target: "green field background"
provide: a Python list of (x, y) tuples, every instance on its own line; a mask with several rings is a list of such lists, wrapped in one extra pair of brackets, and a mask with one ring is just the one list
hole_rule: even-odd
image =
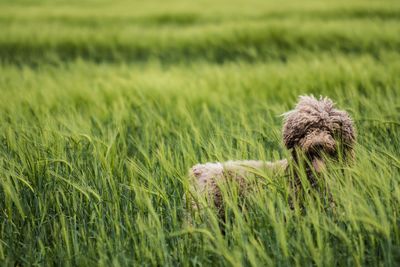
[[(265, 1), (259, 0), (175, 1), (4, 1), (0, 2), (0, 266), (400, 266), (400, 1)], [(305, 196), (304, 210), (290, 208), (288, 201), (288, 177), (262, 177), (260, 190), (248, 197), (247, 211), (240, 211), (235, 198), (228, 199), (225, 233), (221, 233), (215, 212), (211, 209), (201, 219), (187, 224), (185, 196), (189, 189), (188, 168), (199, 162), (246, 159), (277, 160), (288, 156), (281, 139), (282, 114), (293, 108), (299, 95), (328, 96), (351, 115), (357, 128), (356, 159), (354, 165), (347, 167), (334, 166), (326, 180), (336, 204), (334, 209), (327, 207), (326, 198), (315, 193)]]

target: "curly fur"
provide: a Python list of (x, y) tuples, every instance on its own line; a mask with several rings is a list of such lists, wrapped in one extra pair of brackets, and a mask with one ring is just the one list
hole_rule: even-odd
[[(293, 164), (301, 164), (305, 162), (307, 175), (312, 185), (316, 184), (316, 179), (313, 174), (324, 171), (324, 160), (326, 156), (335, 159), (341, 158), (345, 161), (350, 161), (354, 156), (353, 148), (356, 138), (353, 122), (347, 112), (336, 109), (334, 103), (328, 97), (317, 99), (312, 96), (300, 96), (295, 109), (284, 114), (283, 136), (283, 140), (286, 147), (291, 152)], [(288, 160), (283, 160), (275, 162), (270, 162), (250, 160), (244, 161), (230, 161), (223, 163), (212, 163), (198, 164), (194, 166), (189, 170), (189, 174), (192, 179), (191, 184), (196, 192), (206, 196), (214, 202), (215, 206), (221, 210), (223, 205), (221, 193), (220, 189), (218, 185), (221, 181), (232, 180), (238, 182), (239, 194), (244, 195), (250, 185), (247, 181), (246, 176), (259, 172), (263, 172), (267, 169), (275, 172), (288, 171)], [(192, 208), (199, 209), (197, 203), (192, 202)], [(296, 185), (300, 181), (295, 181)]]
[[(288, 163), (286, 159), (273, 162), (250, 160), (236, 161), (229, 161), (222, 163), (219, 162), (213, 163), (198, 164), (192, 167), (189, 174), (193, 181), (192, 187), (193, 186), (197, 194), (204, 196), (209, 200), (213, 201), (215, 206), (222, 215), (223, 211), (223, 200), (221, 191), (219, 185), (220, 182), (224, 182), (228, 179), (234, 180), (238, 186), (238, 192), (239, 196), (244, 196), (248, 190), (250, 184), (248, 176), (252, 175), (263, 174), (268, 171), (276, 175), (279, 173), (283, 173), (287, 168)], [(201, 207), (193, 199), (191, 205), (193, 209), (197, 210)]]

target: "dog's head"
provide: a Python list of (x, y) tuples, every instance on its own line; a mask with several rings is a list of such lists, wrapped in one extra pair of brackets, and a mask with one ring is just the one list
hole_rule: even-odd
[(342, 158), (346, 161), (353, 157), (353, 148), (356, 136), (352, 121), (347, 112), (336, 109), (333, 102), (328, 98), (320, 98), (319, 100), (312, 96), (301, 96), (295, 109), (284, 114), (283, 138), (286, 147), (291, 150), (295, 160), (298, 160), (298, 151), (305, 155), (311, 165), (317, 173), (322, 171), (325, 167), (324, 159), (327, 157), (334, 159)]

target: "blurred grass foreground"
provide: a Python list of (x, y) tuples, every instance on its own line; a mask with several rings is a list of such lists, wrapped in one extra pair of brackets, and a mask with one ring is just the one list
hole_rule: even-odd
[[(314, 1), (210, 0), (182, 1), (100, 1), (0, 0), (0, 266), (330, 266), (400, 266), (400, 1)], [(345, 168), (337, 167), (325, 181), (336, 204), (335, 210), (327, 208), (323, 196), (306, 196), (303, 211), (292, 210), (288, 203), (288, 177), (263, 177), (260, 190), (248, 197), (245, 211), (240, 210), (234, 197), (227, 199), (225, 235), (221, 233), (215, 211), (211, 210), (191, 225), (185, 223), (185, 195), (188, 191), (187, 169), (195, 163), (236, 159), (276, 160), (289, 156), (281, 141), (281, 114), (293, 108), (298, 96), (305, 94), (324, 95), (332, 98), (354, 118), (358, 134), (355, 164)]]

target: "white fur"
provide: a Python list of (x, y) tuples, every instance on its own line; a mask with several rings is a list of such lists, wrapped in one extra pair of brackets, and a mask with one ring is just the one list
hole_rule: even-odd
[(274, 162), (265, 161), (249, 160), (245, 160), (243, 161), (228, 161), (223, 163), (219, 162), (212, 163), (198, 164), (192, 167), (189, 172), (190, 176), (195, 178), (195, 183), (197, 184), (197, 188), (202, 192), (207, 185), (225, 177), (224, 173), (236, 174), (243, 178), (246, 174), (255, 173), (261, 173), (267, 170), (282, 170), (286, 169), (287, 165), (287, 160), (282, 160)]

